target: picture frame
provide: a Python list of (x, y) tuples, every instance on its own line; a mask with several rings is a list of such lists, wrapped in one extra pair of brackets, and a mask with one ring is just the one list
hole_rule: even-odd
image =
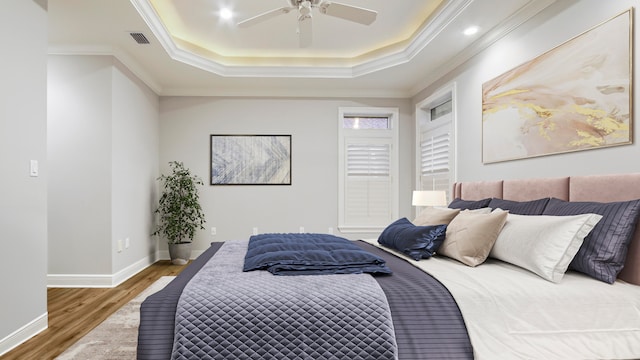
[(487, 82), (482, 85), (482, 160), (483, 164), (622, 145), (631, 144), (633, 140), (632, 95), (633, 73), (633, 7), (538, 56)]
[(228, 135), (210, 134), (210, 185), (291, 185), (291, 135)]

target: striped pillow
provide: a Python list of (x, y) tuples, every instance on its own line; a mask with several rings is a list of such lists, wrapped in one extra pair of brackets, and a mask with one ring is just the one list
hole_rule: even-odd
[(474, 210), (487, 207), (491, 199), (492, 198), (487, 198), (479, 200), (463, 200), (460, 198), (455, 198), (448, 206), (448, 208), (458, 209), (465, 210)]
[(615, 282), (618, 274), (623, 268), (629, 244), (633, 236), (640, 211), (640, 199), (631, 201), (606, 203), (590, 202), (569, 202), (553, 198), (547, 204), (543, 215), (573, 215), (589, 213), (601, 214), (603, 217), (584, 240), (583, 244), (571, 263), (569, 268), (582, 272), (596, 279), (609, 283)]
[(543, 198), (535, 200), (529, 201), (517, 201), (507, 200), (496, 198), (492, 198), (487, 207), (494, 209), (499, 208), (504, 210), (508, 210), (510, 214), (527, 215), (541, 215), (543, 212), (550, 198)]

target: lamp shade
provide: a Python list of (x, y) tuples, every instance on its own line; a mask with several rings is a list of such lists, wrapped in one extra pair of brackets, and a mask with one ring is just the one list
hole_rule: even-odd
[(444, 191), (413, 191), (412, 202), (412, 206), (447, 206), (446, 192)]

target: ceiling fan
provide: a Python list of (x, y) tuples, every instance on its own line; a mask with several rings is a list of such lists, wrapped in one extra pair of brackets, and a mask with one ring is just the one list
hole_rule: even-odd
[(298, 10), (298, 28), (300, 47), (308, 47), (312, 41), (312, 9), (317, 9), (323, 14), (366, 25), (370, 25), (376, 19), (377, 13), (376, 11), (340, 3), (332, 2), (325, 0), (287, 0), (290, 5), (266, 12), (239, 22), (236, 26), (243, 27), (249, 27), (265, 21), (279, 15), (286, 14), (294, 10)]

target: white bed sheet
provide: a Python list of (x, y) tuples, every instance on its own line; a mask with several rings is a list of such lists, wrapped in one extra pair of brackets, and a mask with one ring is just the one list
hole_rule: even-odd
[(435, 277), (447, 287), (457, 302), (465, 320), (476, 359), (640, 359), (640, 286), (629, 284), (619, 280), (612, 284), (597, 281), (576, 272), (567, 272), (561, 282), (556, 284), (543, 279), (531, 272), (498, 260), (490, 259), (480, 266), (473, 268), (446, 257), (436, 257), (417, 261), (379, 245), (376, 240), (364, 240), (399, 256)]

